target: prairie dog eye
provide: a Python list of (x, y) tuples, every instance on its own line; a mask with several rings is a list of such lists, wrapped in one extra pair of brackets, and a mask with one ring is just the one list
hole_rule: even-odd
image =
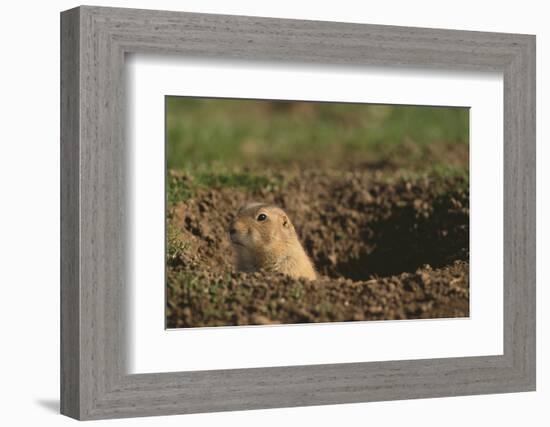
[(265, 221), (267, 219), (267, 215), (263, 213), (262, 213), (258, 215), (257, 220), (258, 221)]

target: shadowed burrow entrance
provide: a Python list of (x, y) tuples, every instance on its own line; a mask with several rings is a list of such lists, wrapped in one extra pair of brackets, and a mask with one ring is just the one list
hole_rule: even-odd
[[(452, 264), (455, 260), (468, 261), (469, 255), (469, 211), (466, 200), (460, 200), (455, 194), (449, 193), (438, 197), (430, 203), (419, 200), (397, 203), (391, 206), (384, 212), (373, 213), (373, 209), (365, 209), (362, 214), (354, 210), (351, 214), (342, 230), (348, 229), (350, 233), (332, 237), (323, 249), (317, 248), (313, 240), (306, 240), (306, 245), (313, 256), (319, 272), (333, 278), (344, 277), (355, 281), (366, 280), (372, 277), (381, 277), (416, 271), (420, 267), (427, 265), (436, 268)], [(331, 235), (328, 231), (323, 235)]]

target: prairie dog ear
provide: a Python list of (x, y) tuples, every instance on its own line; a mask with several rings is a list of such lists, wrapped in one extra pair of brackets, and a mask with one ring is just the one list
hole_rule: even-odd
[(288, 217), (286, 214), (282, 214), (282, 223), (283, 227), (288, 229), (292, 229), (293, 226)]

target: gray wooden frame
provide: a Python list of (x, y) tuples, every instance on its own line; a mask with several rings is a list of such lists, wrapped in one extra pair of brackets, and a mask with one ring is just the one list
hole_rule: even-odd
[[(79, 419), (94, 419), (298, 406), (474, 394), (528, 391), (535, 389), (535, 36), (506, 34), (217, 15), (83, 6), (61, 13), (61, 413)], [(198, 57), (235, 58), (333, 64), (410, 66), (455, 70), (490, 70), (504, 73), (504, 355), (494, 356), (397, 361), (128, 375), (125, 369), (125, 321), (126, 235), (124, 107), (125, 98), (124, 63), (126, 53), (164, 53)]]

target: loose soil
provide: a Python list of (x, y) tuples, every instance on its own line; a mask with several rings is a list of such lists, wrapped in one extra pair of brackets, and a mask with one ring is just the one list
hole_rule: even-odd
[[(219, 182), (206, 186), (196, 186), (190, 175), (172, 174), (169, 178), (180, 187), (193, 189), (183, 200), (168, 205), (167, 280), (167, 328), (233, 325), (459, 317), (469, 317), (469, 195), (467, 179), (461, 176), (425, 176), (388, 178), (388, 174), (379, 173), (328, 171), (306, 171), (266, 175), (258, 186), (228, 186)], [(273, 203), (286, 210), (321, 277), (315, 281), (298, 280), (276, 274), (260, 273), (238, 273), (232, 270), (232, 253), (227, 234), (228, 226), (240, 206), (249, 200)]]

